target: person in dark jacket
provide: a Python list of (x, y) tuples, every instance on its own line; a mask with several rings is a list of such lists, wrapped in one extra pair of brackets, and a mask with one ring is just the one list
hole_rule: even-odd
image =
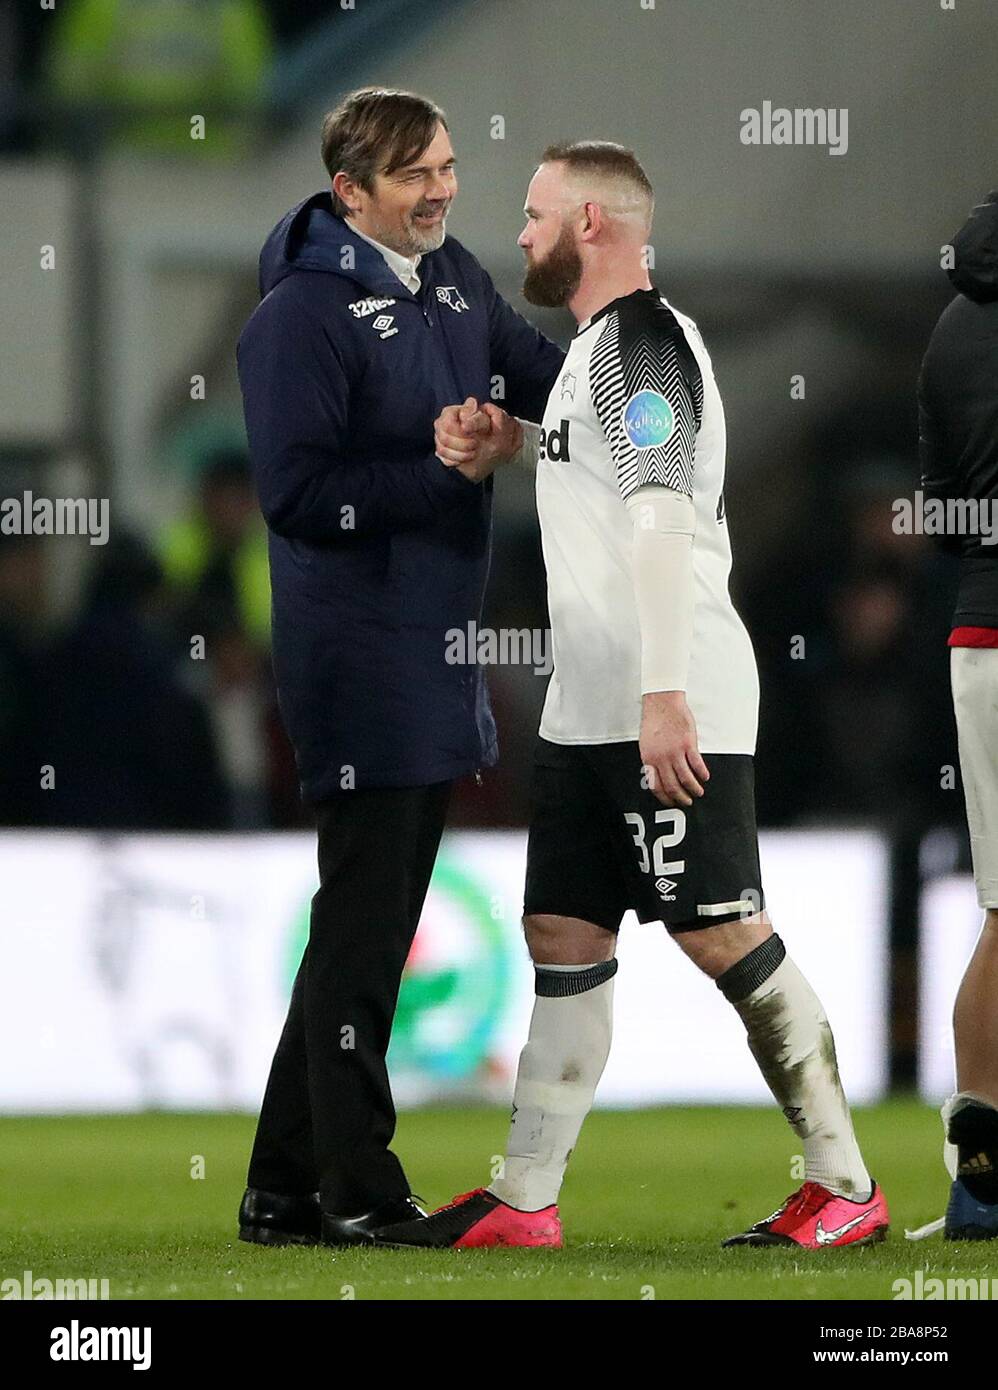
[[(293, 207), (268, 237), (260, 258), (260, 302), (240, 336), (237, 357), (253, 471), (269, 533), (274, 663), (280, 709), (295, 750), (303, 797), (316, 808), (321, 886), (313, 899), (310, 934), (266, 1090), (240, 1215), (240, 1235), (248, 1240), (342, 1243), (369, 1239), (376, 1228), (417, 1214), (401, 1164), (388, 1147), (396, 1125), (385, 1061), (401, 974), (425, 898), (454, 780), (496, 763), (496, 734), (481, 666), (448, 663), (446, 632), (480, 620), (491, 548), (492, 469), (523, 447), (518, 417), (538, 423), (564, 355), (505, 303), (476, 259), (444, 229), (457, 184), (445, 115), (432, 103), (410, 93), (368, 89), (349, 95), (323, 122), (323, 158), (333, 186)], [(474, 465), (449, 467), (434, 452), (434, 421), (463, 401), (471, 427), (487, 436)]]
[(919, 380), (920, 446), (926, 515), (930, 502), (945, 510), (945, 528), (938, 539), (962, 558), (955, 622), (950, 636), (952, 685), (978, 903), (986, 912), (981, 935), (958, 992), (954, 1015), (957, 1091), (943, 1107), (953, 1179), (944, 1230), (949, 1239), (998, 1238), (998, 192), (991, 193), (954, 239), (950, 279), (959, 293), (943, 313), (931, 337)]

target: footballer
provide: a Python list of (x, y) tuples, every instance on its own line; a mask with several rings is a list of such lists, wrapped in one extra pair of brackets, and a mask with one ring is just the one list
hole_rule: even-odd
[[(724, 1243), (822, 1248), (878, 1242), (888, 1233), (888, 1207), (863, 1162), (838, 1072), (834, 1042), (824, 1008), (773, 929), (765, 908), (758, 854), (753, 782), (759, 691), (753, 645), (728, 593), (731, 552), (724, 505), (725, 420), (711, 362), (696, 325), (650, 284), (645, 260), (653, 212), (653, 189), (633, 153), (613, 143), (589, 142), (549, 147), (530, 184), (519, 243), (526, 257), (524, 295), (537, 306), (568, 306), (578, 325), (537, 435), (536, 493), (546, 568), (554, 663), (540, 725), (533, 776), (523, 924), (535, 970), (536, 994), (528, 1039), (520, 1057), (502, 1175), (428, 1216), (387, 1227), (375, 1239), (415, 1247), (560, 1246), (563, 1234), (557, 1204), (563, 1176), (609, 1054), (617, 931), (628, 908), (643, 922), (662, 922), (685, 954), (715, 983), (743, 1021), (751, 1053), (804, 1152), (804, 1183), (770, 1216)], [(483, 417), (501, 428), (503, 411), (466, 402), (443, 411), (436, 427), (437, 455), (455, 467), (475, 458)]]

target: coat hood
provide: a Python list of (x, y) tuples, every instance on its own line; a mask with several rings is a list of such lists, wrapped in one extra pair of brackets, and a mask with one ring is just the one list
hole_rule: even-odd
[(984, 202), (973, 209), (969, 218), (953, 240), (955, 266), (947, 272), (953, 286), (964, 295), (980, 303), (998, 299), (998, 190), (990, 193)]
[[(369, 243), (355, 234), (345, 221), (333, 213), (330, 193), (324, 190), (304, 200), (288, 211), (269, 234), (261, 251), (259, 265), (259, 288), (262, 299), (282, 280), (297, 271), (324, 271), (358, 283), (369, 293), (400, 297), (410, 293), (392, 272), (382, 255)], [(344, 269), (344, 246), (353, 247), (352, 265)]]

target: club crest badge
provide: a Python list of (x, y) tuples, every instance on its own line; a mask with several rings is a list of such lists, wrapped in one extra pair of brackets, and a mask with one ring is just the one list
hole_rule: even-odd
[(438, 286), (436, 290), (436, 298), (440, 303), (445, 304), (457, 313), (468, 310), (469, 306), (455, 286)]

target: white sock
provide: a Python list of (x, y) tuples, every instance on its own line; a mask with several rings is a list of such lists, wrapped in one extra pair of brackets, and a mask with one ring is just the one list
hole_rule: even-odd
[(508, 1205), (527, 1211), (536, 1211), (556, 1203), (567, 1164), (606, 1063), (611, 1041), (613, 980), (618, 965), (615, 959), (586, 966), (541, 966), (536, 968), (536, 997), (527, 1042), (520, 1055), (513, 1101), (513, 1108), (503, 1173), (488, 1189)]
[(750, 1048), (770, 1089), (803, 1145), (806, 1181), (816, 1182), (838, 1195), (854, 1200), (865, 1200), (873, 1186), (860, 1153), (838, 1071), (833, 1036), (822, 1005), (801, 972), (787, 956), (782, 941), (774, 934), (716, 981), (745, 1023)]

